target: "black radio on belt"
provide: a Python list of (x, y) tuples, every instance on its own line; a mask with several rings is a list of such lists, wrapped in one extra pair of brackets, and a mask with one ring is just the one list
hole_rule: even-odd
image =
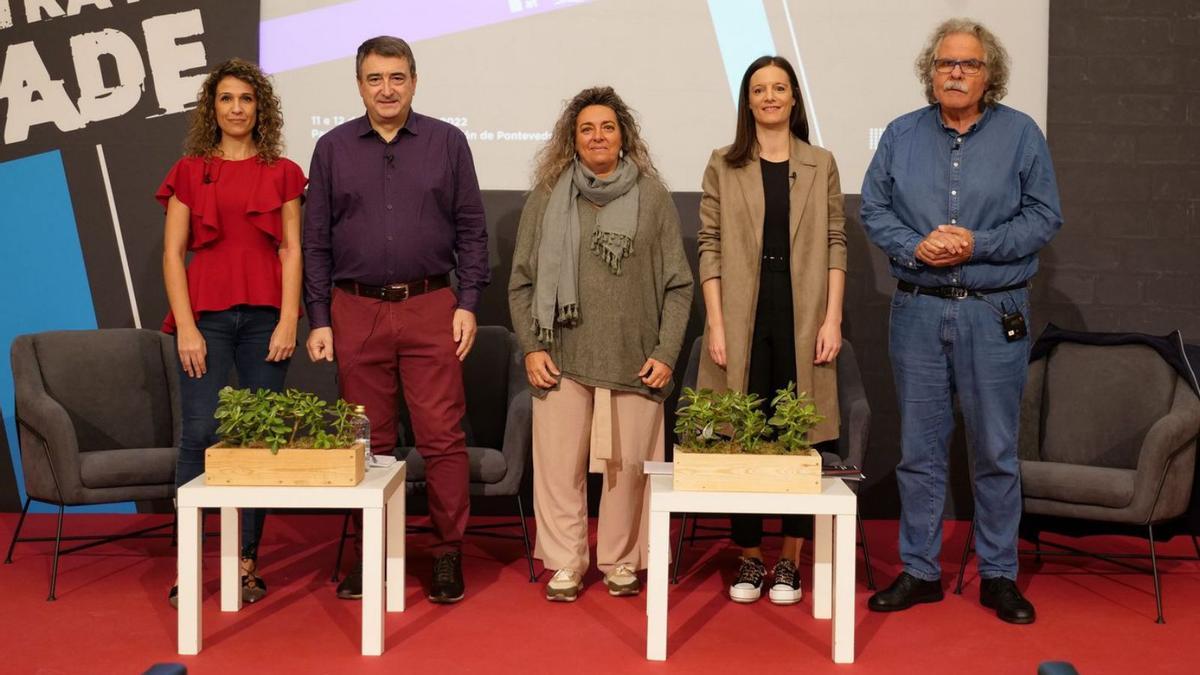
[(1006, 312), (1001, 316), (1001, 321), (1007, 341), (1012, 342), (1018, 341), (1024, 338), (1028, 333), (1027, 325), (1024, 316), (1019, 312)]

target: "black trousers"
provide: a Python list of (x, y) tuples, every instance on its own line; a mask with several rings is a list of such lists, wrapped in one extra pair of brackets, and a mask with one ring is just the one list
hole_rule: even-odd
[[(796, 379), (796, 356), (790, 273), (785, 265), (775, 269), (764, 259), (750, 353), (747, 391), (765, 399), (764, 412), (771, 416), (770, 403), (777, 391)], [(741, 548), (758, 547), (762, 541), (764, 516), (756, 514), (734, 514), (730, 516), (732, 540)], [(782, 532), (785, 536), (800, 537), (812, 537), (812, 516), (786, 515), (782, 517)]]

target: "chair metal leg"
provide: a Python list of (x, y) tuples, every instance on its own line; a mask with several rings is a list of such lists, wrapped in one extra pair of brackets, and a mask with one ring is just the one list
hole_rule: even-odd
[(1040, 536), (1040, 532), (1034, 534), (1034, 538), (1033, 538), (1035, 558), (1035, 564), (1039, 565), (1042, 563), (1041, 548)]
[(533, 557), (523, 504), (519, 491), (516, 495), (524, 547), (526, 559), (528, 564), (529, 576), (529, 582), (534, 583), (537, 578), (534, 567)]
[(1161, 589), (1156, 557), (1155, 544), (1152, 525), (1147, 525), (1151, 564), (1154, 584), (1157, 614), (1156, 624), (1165, 624), (1165, 620), (1163, 614)]
[(684, 513), (677, 541), (671, 583), (678, 584), (679, 571), (681, 564), (684, 537), (689, 518), (693, 520), (694, 527), (694, 519), (688, 513)]
[(861, 514), (859, 512), (856, 517), (859, 532), (860, 544), (863, 550), (864, 566), (867, 586), (868, 590), (875, 591), (876, 587), (869, 551), (865, 527)]
[(56, 588), (57, 573), (61, 547), (62, 533), (62, 528), (65, 508), (61, 503), (58, 507), (58, 516), (55, 540), (55, 545), (49, 594), (47, 601), (54, 601), (56, 598), (55, 594)]
[(31, 498), (27, 497), (24, 504), (23, 508), (4, 561), (4, 564), (12, 564), (12, 554), (19, 536), (31, 502)]
[(965, 571), (975, 532), (976, 523), (973, 517), (969, 530), (967, 539), (964, 545), (963, 551), (960, 562), (960, 567), (958, 572), (957, 581), (954, 593), (960, 595), (962, 594), (962, 590)]
[(694, 515), (691, 519), (691, 531), (689, 535), (689, 545), (695, 546), (697, 523), (698, 520)]
[(346, 541), (351, 514), (348, 510), (344, 516), (341, 534), (339, 539), (337, 555), (330, 582), (338, 582), (343, 558), (345, 539)]

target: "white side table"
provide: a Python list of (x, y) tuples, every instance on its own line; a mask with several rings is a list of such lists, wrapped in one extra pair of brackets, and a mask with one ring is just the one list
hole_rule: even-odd
[(724, 513), (815, 514), (812, 594), (814, 618), (832, 620), (832, 659), (838, 663), (852, 663), (854, 659), (854, 589), (856, 568), (855, 529), (857, 497), (840, 478), (823, 478), (820, 494), (797, 494), (697, 491), (674, 491), (671, 475), (651, 475), (647, 601), (647, 660), (666, 660), (670, 513)]
[(350, 487), (252, 486), (208, 486), (203, 474), (178, 489), (178, 652), (185, 655), (198, 654), (201, 648), (200, 582), (201, 578), (201, 508), (220, 508), (220, 587), (222, 611), (235, 612), (241, 609), (240, 559), (240, 508), (284, 508), (363, 509), (363, 541), (362, 654), (382, 655), (384, 638), (385, 556), (386, 560), (386, 611), (404, 612), (405, 538), (405, 462), (398, 462), (392, 466), (370, 468), (358, 485)]

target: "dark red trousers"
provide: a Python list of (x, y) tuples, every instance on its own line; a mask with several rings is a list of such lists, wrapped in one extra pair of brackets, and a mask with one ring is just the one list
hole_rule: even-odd
[(434, 534), (434, 556), (460, 548), (469, 515), (469, 462), (461, 422), (466, 410), (461, 365), (457, 357), (451, 326), (457, 298), (449, 287), (396, 302), (365, 298), (335, 288), (332, 295), (331, 314), (340, 396), (352, 404), (363, 404), (371, 424), (371, 446), (375, 454), (392, 454), (397, 444), (397, 423), (399, 384), (401, 377), (417, 450), (425, 460), (429, 508)]

